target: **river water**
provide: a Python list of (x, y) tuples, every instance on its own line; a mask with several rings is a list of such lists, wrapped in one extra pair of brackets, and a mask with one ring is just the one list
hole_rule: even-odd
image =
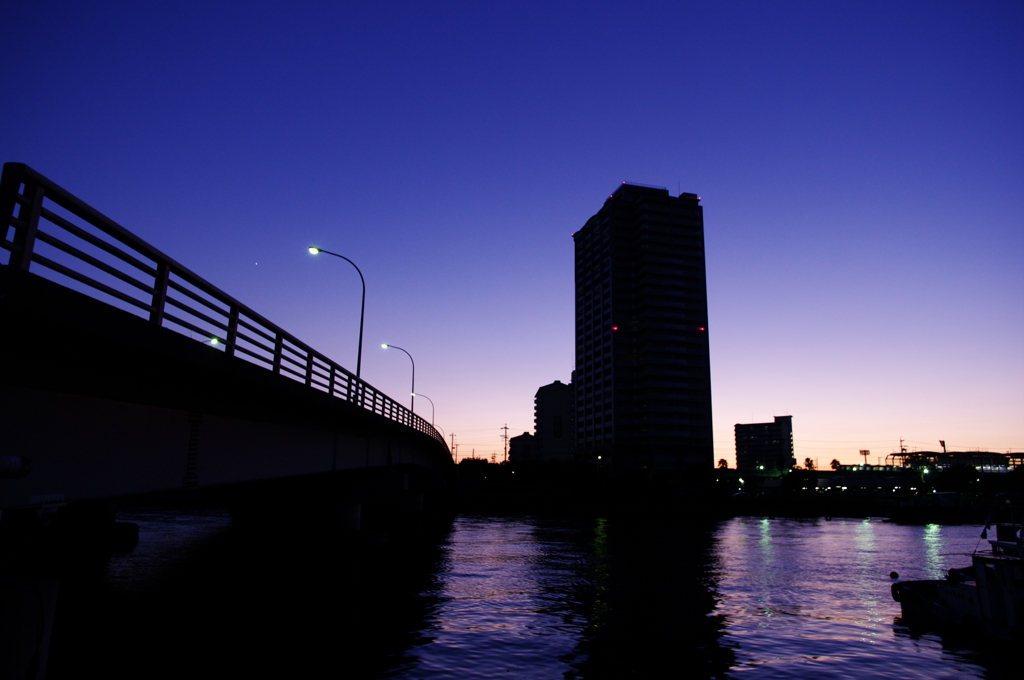
[(122, 513), (120, 519), (141, 525), (137, 547), (62, 582), (49, 677), (206, 677), (236, 675), (422, 680), (445, 678), (518, 678), (544, 680), (568, 678), (885, 678), (1010, 677), (1008, 656), (997, 648), (906, 627), (890, 594), (890, 571), (905, 579), (940, 578), (950, 566), (964, 566), (979, 542), (980, 526), (904, 526), (876, 520), (809, 520), (737, 518), (715, 522), (638, 519), (459, 516), (431, 541), (395, 546), (380, 540), (344, 541), (316, 535), (272, 536), (239, 532), (226, 514), (217, 511), (139, 510)]

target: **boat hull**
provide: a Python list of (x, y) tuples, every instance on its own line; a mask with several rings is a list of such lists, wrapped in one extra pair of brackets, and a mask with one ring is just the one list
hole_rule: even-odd
[(983, 635), (1005, 640), (1022, 640), (1020, 627), (988, 619), (984, 616), (978, 588), (974, 582), (957, 583), (948, 581), (929, 580), (925, 581), (911, 581), (894, 583), (891, 588), (893, 599), (900, 603), (903, 618), (908, 621), (929, 624), (939, 627), (954, 628), (961, 633)]

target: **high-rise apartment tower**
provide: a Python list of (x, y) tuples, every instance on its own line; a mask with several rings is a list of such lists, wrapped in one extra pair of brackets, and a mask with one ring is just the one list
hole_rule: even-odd
[(695, 193), (672, 197), (667, 189), (624, 183), (605, 201), (603, 208), (575, 233), (576, 335), (576, 457), (598, 462), (607, 470), (712, 468), (713, 450), (707, 299), (702, 208)]

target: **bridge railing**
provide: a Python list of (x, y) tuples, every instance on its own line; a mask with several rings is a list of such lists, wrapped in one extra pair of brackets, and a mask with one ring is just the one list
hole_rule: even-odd
[(193, 337), (197, 335), (208, 345), (429, 435), (447, 447), (441, 434), (429, 423), (378, 390), (170, 258), (23, 163), (5, 163), (0, 181), (0, 217), (5, 223), (0, 250), (1, 265), (28, 271), (33, 264), (44, 270), (33, 272), (148, 320), (154, 324)]

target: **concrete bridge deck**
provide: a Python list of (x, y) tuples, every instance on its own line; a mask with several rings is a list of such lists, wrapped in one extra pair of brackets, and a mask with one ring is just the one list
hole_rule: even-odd
[(251, 485), (279, 480), (323, 480), (384, 471), (405, 491), (443, 486), (455, 467), (443, 438), (429, 423), (215, 287), (26, 166), (7, 163), (0, 184), (0, 214), (7, 225), (0, 255), (7, 257), (0, 269), (0, 509), (35, 508), (148, 492)]

